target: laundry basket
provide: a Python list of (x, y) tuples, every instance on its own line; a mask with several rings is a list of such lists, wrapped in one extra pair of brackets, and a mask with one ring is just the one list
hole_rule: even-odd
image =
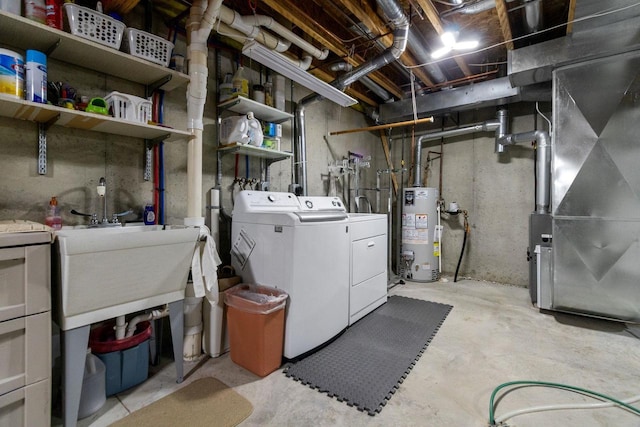
[(115, 49), (119, 49), (121, 44), (124, 31), (126, 26), (121, 22), (108, 16), (85, 7), (79, 6), (73, 3), (65, 3), (63, 6), (67, 17), (70, 33), (75, 35)]
[(151, 114), (152, 104), (149, 100), (136, 96), (113, 91), (105, 97), (110, 112), (114, 118), (135, 122), (147, 124), (152, 118)]
[(133, 28), (126, 28), (123, 43), (123, 50), (132, 55), (166, 67), (168, 68), (174, 44), (162, 38), (146, 32)]

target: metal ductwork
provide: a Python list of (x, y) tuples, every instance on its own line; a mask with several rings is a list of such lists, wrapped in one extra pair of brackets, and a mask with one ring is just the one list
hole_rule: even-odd
[[(416, 97), (416, 107), (418, 115), (434, 115), (454, 111), (462, 111), (487, 107), (495, 107), (521, 101), (551, 101), (551, 85), (547, 83), (524, 88), (512, 87), (508, 77), (504, 77), (492, 80), (432, 93)], [(381, 123), (390, 123), (412, 119), (414, 115), (414, 106), (411, 98), (390, 103), (379, 105)]]
[(508, 131), (507, 111), (500, 109), (497, 114), (497, 119), (483, 122), (479, 124), (424, 134), (419, 137), (415, 146), (414, 159), (414, 180), (413, 187), (422, 187), (421, 183), (422, 179), (421, 174), (422, 170), (421, 165), (421, 153), (424, 142), (432, 140), (470, 134), (471, 133), (496, 131), (496, 139), (500, 136), (505, 135)]
[(527, 33), (533, 33), (541, 30), (543, 26), (543, 15), (542, 0), (525, 0), (523, 7), (523, 20), (525, 27)]
[[(368, 77), (365, 76), (360, 79), (360, 82), (386, 103), (395, 101), (394, 100), (393, 96), (387, 91)], [(335, 72), (340, 71), (345, 71), (347, 72), (352, 71), (353, 67), (352, 65), (346, 62), (342, 62), (331, 65), (330, 69)]]
[(420, 33), (412, 26), (409, 30), (409, 48), (414, 55), (419, 64), (428, 64), (423, 67), (435, 83), (442, 83), (448, 80), (447, 79), (442, 70), (437, 64), (431, 64), (432, 61), (430, 53), (425, 48), (426, 45)]
[(505, 151), (505, 146), (518, 143), (536, 141), (536, 213), (542, 214), (546, 214), (550, 212), (550, 193), (551, 171), (551, 142), (550, 135), (545, 131), (538, 130), (534, 131), (508, 135), (496, 136), (496, 152), (501, 153)]
[[(409, 28), (409, 22), (400, 5), (394, 0), (377, 0), (378, 4), (390, 21), (394, 29), (393, 33), (394, 39), (393, 44), (379, 56), (359, 66), (355, 69), (339, 77), (330, 84), (342, 90), (352, 83), (359, 80), (368, 74), (398, 59), (406, 48), (407, 44)], [(319, 94), (311, 94), (298, 102), (295, 112), (294, 165), (296, 182), (292, 184), (302, 185), (302, 194), (307, 195), (306, 137), (305, 116), (305, 107), (324, 99)]]
[[(599, 0), (581, 0), (576, 7), (576, 19), (592, 17), (575, 23), (573, 33), (569, 36), (544, 42), (514, 50), (508, 52), (508, 75), (513, 86), (524, 86), (536, 83), (552, 81), (552, 70), (568, 65), (598, 58), (636, 50), (640, 50), (640, 8), (627, 8), (616, 13), (602, 14), (604, 10), (608, 8), (607, 3)], [(629, 0), (625, 3), (634, 3)], [(621, 10), (624, 4), (620, 4)]]

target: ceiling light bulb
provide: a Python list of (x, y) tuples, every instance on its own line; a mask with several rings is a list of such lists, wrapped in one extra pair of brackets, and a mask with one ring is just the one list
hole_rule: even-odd
[(446, 46), (451, 46), (455, 45), (456, 41), (456, 36), (454, 32), (447, 31), (441, 34), (441, 40), (445, 47)]
[(476, 48), (479, 44), (480, 43), (476, 40), (468, 40), (470, 41), (465, 41), (457, 42), (453, 47), (453, 49), (458, 50), (468, 50)]
[(441, 58), (450, 52), (451, 52), (452, 48), (449, 46), (445, 46), (443, 47), (438, 49), (434, 51), (433, 51), (431, 55), (432, 59), (437, 59)]

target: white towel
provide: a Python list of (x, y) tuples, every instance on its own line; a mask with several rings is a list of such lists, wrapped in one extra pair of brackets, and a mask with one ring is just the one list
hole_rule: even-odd
[(203, 297), (206, 295), (208, 300), (212, 303), (217, 302), (218, 296), (217, 268), (222, 262), (217, 252), (215, 242), (212, 236), (208, 234), (204, 241), (197, 245), (192, 261), (191, 267), (192, 271), (192, 278), (195, 297)]

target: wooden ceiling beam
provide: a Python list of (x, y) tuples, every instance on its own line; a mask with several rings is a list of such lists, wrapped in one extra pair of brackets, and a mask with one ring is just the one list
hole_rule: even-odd
[[(388, 32), (388, 28), (384, 22), (369, 5), (367, 2), (359, 0), (336, 0), (341, 4), (359, 20), (371, 31), (380, 36)], [(427, 73), (419, 67), (413, 70), (413, 73), (426, 85), (431, 88), (434, 84)], [(407, 66), (412, 66), (419, 65), (415, 59), (406, 49), (399, 59)], [(389, 34), (380, 38), (383, 45), (387, 48), (393, 44), (394, 38)], [(389, 91), (399, 98), (403, 97), (402, 92), (396, 93)]]
[(506, 5), (504, 0), (495, 0), (497, 13), (500, 24), (501, 29), (505, 43), (506, 50), (514, 50), (513, 38), (509, 21), (508, 13)]
[(566, 31), (567, 35), (571, 34), (573, 30), (573, 22), (575, 18), (575, 16), (576, 0), (570, 0), (568, 13), (567, 22), (567, 26)]
[(391, 35), (389, 30), (382, 20), (367, 2), (359, 0), (336, 0), (335, 2), (340, 4), (351, 13), (359, 19), (367, 28), (378, 36), (382, 36), (379, 40), (387, 47), (391, 46), (393, 42), (393, 36)]
[[(427, 18), (438, 34), (441, 35), (445, 30), (436, 8), (433, 4), (431, 0), (415, 0), (421, 8), (427, 17)], [(455, 57), (454, 59), (460, 69), (461, 69), (465, 76), (470, 76), (472, 73), (464, 59), (460, 57)]]
[[(341, 40), (336, 36), (328, 31), (315, 21), (295, 3), (290, 0), (262, 0), (262, 2), (291, 22), (307, 34), (337, 55), (344, 58), (345, 61), (356, 67), (363, 63), (364, 59), (358, 56), (352, 57), (344, 46)], [(396, 97), (402, 98), (403, 92), (396, 84), (378, 73), (374, 72), (369, 75), (371, 79)], [(325, 76), (332, 80), (328, 73), (324, 73)]]

